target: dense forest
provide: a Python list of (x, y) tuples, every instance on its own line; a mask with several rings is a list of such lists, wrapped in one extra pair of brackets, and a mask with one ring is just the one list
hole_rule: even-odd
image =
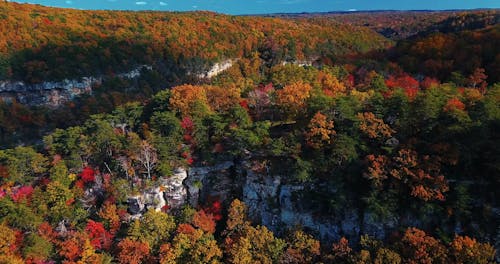
[[(497, 10), (468, 13), (445, 12), (405, 18), (404, 23), (426, 25), (407, 38), (390, 40), (360, 23), (340, 21), (334, 16), (238, 17), (205, 12), (181, 13), (151, 12), (84, 11), (0, 2), (0, 79), (5, 82), (16, 81), (32, 84), (101, 75), (104, 80), (90, 92), (58, 106), (24, 105), (14, 100), (0, 101), (0, 263), (497, 263), (500, 244), (500, 108), (500, 37)], [(233, 59), (232, 66), (210, 78), (199, 76), (217, 62)], [(153, 66), (135, 79), (122, 78), (118, 74), (144, 64)], [(389, 18), (370, 17), (382, 24), (395, 15), (387, 12)], [(362, 21), (368, 15), (354, 15), (355, 21)]]
[[(150, 12), (81, 11), (66, 9), (53, 9), (40, 6), (0, 2), (0, 80), (23, 81), (30, 84), (91, 76), (105, 76), (104, 82), (93, 88), (94, 95), (90, 97), (83, 96), (56, 110), (37, 107), (30, 109), (15, 102), (11, 105), (0, 104), (0, 143), (6, 147), (33, 138), (41, 138), (41, 133), (55, 128), (81, 123), (92, 114), (110, 112), (115, 107), (128, 101), (145, 100), (165, 87), (186, 83), (199, 82), (195, 76), (214, 63), (228, 59), (240, 59), (240, 64), (247, 68), (263, 59), (269, 66), (284, 62), (325, 60), (330, 61), (340, 61), (355, 54), (382, 49), (391, 45), (390, 41), (368, 29), (346, 25), (327, 20), (307, 19), (297, 21), (266, 18), (229, 16), (205, 12), (181, 13)], [(140, 65), (153, 65), (153, 71), (144, 72), (139, 80), (126, 80), (116, 77), (118, 73), (128, 71)]]

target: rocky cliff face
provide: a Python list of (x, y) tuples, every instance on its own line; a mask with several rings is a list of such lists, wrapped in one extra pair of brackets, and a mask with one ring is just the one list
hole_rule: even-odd
[[(11, 101), (15, 100), (21, 104), (30, 105), (38, 105), (57, 106), (63, 103), (71, 100), (77, 96), (84, 94), (91, 94), (94, 86), (102, 83), (104, 76), (93, 76), (89, 77), (83, 77), (79, 79), (67, 79), (60, 81), (48, 81), (36, 84), (29, 84), (22, 81), (0, 80), (0, 98), (6, 101)], [(233, 66), (237, 59), (228, 59), (215, 64), (205, 70), (199, 70), (193, 74), (195, 77), (201, 79), (209, 79), (214, 77)], [(128, 72), (117, 74), (117, 77), (128, 79), (135, 79), (141, 77), (141, 70), (151, 70), (154, 68), (149, 65), (141, 65)]]
[[(92, 91), (92, 87), (101, 83), (104, 77), (100, 76), (98, 77), (86, 77), (71, 80), (67, 79), (56, 82), (44, 82), (37, 84), (30, 84), (20, 81), (0, 81), (0, 98), (7, 101), (15, 100), (21, 104), (34, 105), (42, 105), (57, 106), (72, 99), (77, 96), (83, 94), (90, 94)], [(132, 79), (140, 77), (142, 69), (152, 70), (152, 67), (147, 65), (142, 65), (128, 72), (119, 74), (116, 76), (123, 78)]]
[[(237, 198), (245, 202), (249, 209), (249, 217), (255, 223), (264, 225), (274, 232), (280, 234), (287, 229), (298, 226), (314, 234), (318, 239), (328, 243), (338, 240), (343, 236), (355, 243), (359, 241), (361, 235), (367, 234), (378, 239), (385, 239), (401, 228), (414, 227), (426, 229), (429, 225), (410, 213), (402, 213), (400, 217), (394, 216), (383, 219), (377, 218), (373, 212), (359, 208), (344, 208), (339, 212), (331, 214), (311, 210), (310, 201), (302, 198), (303, 194), (314, 187), (306, 184), (294, 185), (287, 182), (288, 175), (273, 175), (266, 168), (255, 171), (252, 161), (250, 159), (241, 161), (228, 161), (219, 163), (213, 166), (189, 168), (189, 170), (177, 169), (173, 175), (159, 180), (159, 186), (146, 191), (140, 195), (129, 197), (129, 211), (133, 218), (137, 218), (148, 209), (163, 210), (165, 205), (169, 208), (179, 208), (186, 204), (196, 207), (217, 200), (221, 201), (223, 205), (228, 206), (233, 199)], [(493, 239), (493, 243), (499, 248), (498, 240)], [(461, 229), (459, 225), (454, 232), (461, 233)]]
[(0, 81), (0, 97), (6, 101), (11, 101), (15, 100), (21, 104), (34, 105), (47, 105), (56, 106), (72, 99), (76, 96), (87, 93), (91, 93), (93, 86), (101, 83), (101, 78), (85, 77), (80, 80), (65, 80), (58, 82), (45, 82), (37, 84), (28, 84), (21, 81)]
[(268, 171), (258, 172), (252, 170), (250, 160), (237, 163), (230, 161), (226, 161), (213, 166), (191, 168), (187, 171), (183, 169), (177, 169), (173, 176), (160, 179), (159, 186), (148, 190), (140, 195), (129, 198), (129, 212), (133, 218), (139, 217), (143, 213), (150, 208), (161, 210), (166, 205), (170, 208), (179, 208), (186, 203), (196, 207), (208, 201), (218, 200), (227, 205), (235, 198), (239, 198), (246, 203), (249, 209), (249, 216), (252, 221), (266, 226), (277, 234), (298, 225), (312, 232), (323, 241), (332, 241), (344, 236), (356, 242), (362, 234), (367, 233), (375, 237), (382, 239), (398, 227), (398, 221), (403, 219), (378, 220), (368, 212), (362, 212), (354, 208), (349, 208), (338, 215), (319, 215), (302, 205), (308, 201), (302, 201), (296, 198), (306, 187), (302, 185), (290, 185), (283, 181), (286, 175), (270, 175)]
[(216, 76), (226, 70), (232, 67), (233, 65), (237, 60), (238, 59), (229, 59), (218, 63), (216, 63), (209, 69), (208, 70), (197, 75), (198, 78), (202, 79), (207, 78), (209, 79)]

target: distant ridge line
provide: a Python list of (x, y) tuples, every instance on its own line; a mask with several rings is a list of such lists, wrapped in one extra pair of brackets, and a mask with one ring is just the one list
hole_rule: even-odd
[(290, 16), (313, 15), (318, 15), (339, 14), (343, 14), (366, 13), (413, 13), (411, 12), (420, 13), (436, 13), (459, 12), (466, 12), (489, 11), (499, 11), (500, 13), (500, 8), (479, 8), (475, 9), (452, 9), (434, 10), (430, 9), (414, 10), (396, 10), (398, 9), (390, 10), (356, 10), (348, 11), (350, 10), (336, 11), (314, 12), (294, 12), (290, 13), (284, 12), (273, 13), (251, 14), (242, 14), (236, 16)]

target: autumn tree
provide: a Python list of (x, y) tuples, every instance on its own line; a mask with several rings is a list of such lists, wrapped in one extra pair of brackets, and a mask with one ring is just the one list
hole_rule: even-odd
[(334, 126), (333, 121), (329, 121), (326, 116), (319, 112), (317, 112), (311, 120), (308, 126), (308, 130), (305, 134), (307, 144), (313, 148), (318, 149), (325, 145), (328, 145), (332, 143), (333, 138), (336, 134), (335, 130), (333, 130)]
[(216, 224), (214, 220), (214, 216), (211, 214), (206, 213), (205, 210), (198, 210), (193, 216), (193, 225), (210, 234), (212, 234), (215, 232), (215, 228)]
[(219, 112), (226, 112), (231, 108), (239, 104), (240, 100), (240, 94), (239, 90), (235, 87), (230, 86), (230, 87), (209, 86), (205, 87), (208, 104), (212, 110)]
[(140, 264), (148, 258), (150, 251), (150, 247), (147, 242), (143, 242), (139, 240), (134, 240), (130, 238), (126, 238), (121, 241), (117, 244), (118, 250), (117, 259), (119, 263), (124, 264)]
[(151, 209), (146, 212), (143, 216), (140, 221), (136, 220), (129, 229), (128, 234), (129, 237), (138, 241), (142, 241), (147, 242), (149, 248), (155, 252), (159, 249), (160, 245), (168, 240), (176, 226), (173, 217), (165, 213), (156, 211)]
[(249, 224), (247, 220), (247, 211), (248, 209), (246, 205), (241, 201), (237, 199), (233, 200), (228, 210), (228, 218), (226, 224), (226, 232), (228, 233), (237, 232), (245, 229)]
[(121, 224), (120, 217), (118, 214), (118, 210), (115, 203), (113, 203), (108, 201), (103, 204), (98, 214), (100, 218), (102, 218), (104, 223), (106, 227), (110, 232), (110, 233), (114, 235), (119, 229)]
[(423, 231), (416, 228), (408, 228), (405, 233), (401, 241), (403, 249), (403, 255), (405, 259), (408, 263), (420, 263), (424, 264), (439, 263), (446, 263), (447, 254), (446, 248), (442, 245), (440, 241), (428, 235)]
[(301, 82), (297, 82), (286, 86), (282, 89), (276, 92), (277, 97), (276, 100), (277, 105), (286, 113), (289, 118), (293, 118), (304, 108), (306, 104), (306, 100), (310, 97), (310, 93), (312, 88), (309, 84)]
[(407, 74), (403, 74), (399, 76), (390, 76), (386, 81), (386, 85), (389, 89), (393, 90), (398, 88), (402, 89), (405, 93), (410, 99), (414, 99), (419, 91), (419, 82), (415, 79)]
[(455, 97), (450, 99), (449, 99), (446, 104), (443, 108), (444, 113), (445, 112), (464, 111), (465, 109), (465, 104), (457, 98)]
[(381, 119), (377, 118), (372, 112), (366, 112), (362, 113), (357, 113), (357, 117), (359, 120), (359, 124), (358, 126), (361, 132), (371, 139), (385, 139), (390, 138), (395, 131)]
[(318, 256), (320, 256), (320, 242), (312, 237), (312, 236), (304, 232), (299, 230), (294, 232), (287, 241), (288, 246), (286, 250), (283, 255), (282, 260), (283, 263), (313, 263), (317, 261)]
[(402, 263), (402, 260), (400, 255), (396, 252), (388, 248), (379, 248), (376, 253), (374, 260), (374, 264), (384, 264), (388, 263), (393, 264), (398, 264)]
[(260, 85), (253, 90), (248, 93), (247, 98), (248, 104), (253, 111), (256, 118), (259, 119), (266, 113), (268, 109), (272, 104), (272, 96), (275, 91), (274, 87), (273, 87), (272, 83), (265, 85)]
[(88, 237), (84, 233), (76, 232), (69, 232), (63, 240), (57, 242), (58, 251), (57, 251), (60, 257), (67, 261), (74, 262), (78, 261), (82, 255), (85, 247), (86, 242), (88, 242)]
[(364, 177), (371, 180), (376, 188), (381, 188), (384, 180), (388, 179), (392, 182), (398, 183), (409, 188), (410, 195), (426, 201), (433, 200), (438, 200), (442, 201), (445, 199), (444, 195), (449, 189), (446, 179), (440, 173), (440, 162), (428, 155), (419, 156), (414, 150), (408, 149), (400, 149), (395, 157), (390, 159), (382, 155), (378, 156), (374, 155), (369, 155), (365, 158), (368, 164), (368, 171), (364, 173)]
[(455, 235), (455, 237), (450, 244), (450, 250), (449, 254), (450, 260), (454, 263), (476, 263), (481, 264), (494, 263), (495, 255), (495, 251), (494, 247), (487, 243), (481, 243), (472, 238), (465, 236), (461, 236)]
[(365, 161), (368, 163), (367, 172), (363, 173), (363, 176), (371, 181), (374, 186), (381, 189), (383, 183), (389, 176), (389, 172), (387, 171), (387, 167), (389, 160), (386, 156), (382, 155), (375, 155), (371, 154), (365, 157)]
[(9, 227), (3, 223), (1, 223), (0, 226), (0, 255), (8, 255), (13, 254), (16, 250), (16, 245), (15, 243), (16, 239), (16, 235), (14, 231)]
[(160, 248), (160, 263), (219, 263), (219, 261), (222, 256), (222, 251), (218, 246), (216, 241), (210, 233), (206, 233), (202, 229), (198, 229), (189, 224), (180, 224), (178, 227), (172, 242), (164, 245)]
[(172, 88), (170, 97), (169, 102), (172, 109), (181, 113), (180, 115), (187, 116), (191, 115), (193, 109), (196, 103), (200, 103), (203, 105), (208, 105), (208, 101), (205, 88), (201, 86), (186, 85), (177, 86)]
[(226, 250), (230, 263), (242, 263), (240, 264), (249, 263), (277, 263), (281, 258), (285, 245), (284, 241), (275, 237), (273, 233), (264, 226), (259, 226), (255, 228), (250, 226), (243, 232), (241, 236), (237, 237), (227, 245)]
[(443, 175), (440, 174), (440, 163), (436, 164), (436, 161), (426, 154), (420, 158), (414, 150), (403, 149), (398, 152), (398, 156), (393, 158), (396, 168), (390, 171), (391, 176), (403, 182), (408, 182), (411, 189), (411, 195), (426, 201), (431, 200), (445, 200), (444, 193), (449, 190), (448, 184)]
[(347, 89), (345, 85), (334, 76), (326, 73), (320, 72), (318, 75), (318, 80), (321, 86), (323, 91), (327, 96), (336, 97), (345, 94)]
[(246, 219), (247, 206), (244, 203), (236, 199), (231, 204), (228, 214), (228, 218), (225, 233), (226, 237), (224, 243), (225, 251), (228, 255), (229, 261), (231, 263), (275, 263), (281, 258), (285, 245), (284, 241), (275, 237), (273, 233), (263, 226), (253, 227), (250, 224)]
[(107, 231), (102, 223), (93, 221), (94, 220), (89, 220), (87, 223), (85, 230), (89, 237), (91, 245), (96, 249), (109, 249), (111, 245), (113, 236), (112, 236), (110, 232)]
[(337, 262), (348, 262), (353, 257), (352, 254), (352, 249), (349, 245), (349, 241), (344, 237), (342, 237), (338, 242), (333, 244), (332, 247), (332, 256), (334, 261)]
[(468, 85), (472, 88), (476, 88), (478, 89), (484, 94), (487, 84), (486, 80), (488, 77), (485, 73), (485, 69), (483, 68), (476, 68), (473, 72), (468, 78), (467, 81)]

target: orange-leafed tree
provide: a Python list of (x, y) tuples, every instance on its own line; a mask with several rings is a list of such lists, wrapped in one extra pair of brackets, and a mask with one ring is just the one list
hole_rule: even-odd
[(144, 262), (148, 258), (150, 250), (149, 243), (135, 240), (129, 238), (125, 238), (117, 244), (118, 250), (117, 259), (119, 263), (124, 264), (140, 264)]
[(438, 158), (431, 158), (429, 155), (419, 156), (416, 151), (408, 149), (403, 149), (399, 151), (397, 156), (393, 158), (393, 168), (390, 172), (392, 177), (399, 180), (404, 183), (409, 184), (409, 188), (411, 189), (411, 195), (425, 201), (434, 200), (444, 201), (445, 199), (444, 193), (448, 191), (449, 189), (447, 182), (443, 175), (440, 174), (440, 164), (435, 160)]
[(495, 253), (494, 247), (487, 243), (481, 243), (472, 238), (465, 236), (460, 236), (456, 235), (452, 242), (450, 243), (449, 252), (450, 250), (449, 257), (451, 262), (456, 263), (474, 263), (483, 264), (494, 263)]
[(57, 243), (59, 255), (65, 260), (71, 262), (76, 262), (82, 256), (86, 241), (89, 239), (84, 233), (76, 232), (72, 232), (66, 237)]
[(200, 86), (186, 85), (176, 86), (176, 87), (172, 88), (171, 92), (171, 96), (169, 100), (170, 106), (173, 110), (180, 112), (183, 116), (187, 116), (191, 115), (193, 108), (195, 108), (197, 103), (201, 103), (203, 106), (208, 104), (205, 87)]
[(442, 263), (447, 263), (447, 254), (445, 246), (440, 243), (440, 241), (431, 236), (428, 235), (423, 231), (416, 228), (408, 228), (405, 233), (401, 241), (403, 250), (403, 255), (407, 263), (423, 264)]
[(389, 162), (389, 158), (383, 155), (377, 155), (369, 154), (365, 159), (368, 165), (367, 170), (363, 175), (366, 178), (370, 180), (375, 187), (380, 188), (382, 187), (384, 181), (389, 178), (389, 173), (387, 170), (387, 165)]
[(308, 126), (308, 130), (305, 134), (306, 141), (308, 146), (313, 147), (311, 148), (319, 149), (325, 145), (331, 144), (336, 133), (334, 129), (334, 125), (333, 121), (329, 120), (326, 116), (319, 112), (317, 112), (311, 120)]
[(338, 242), (333, 244), (332, 247), (332, 256), (334, 261), (337, 262), (348, 262), (351, 258), (352, 260), (352, 249), (349, 245), (349, 241), (344, 237), (342, 237)]
[(323, 72), (319, 72), (318, 76), (318, 80), (320, 83), (322, 89), (325, 94), (332, 97), (336, 97), (346, 93), (347, 88), (346, 88), (345, 84), (340, 81), (334, 76)]
[(287, 248), (281, 260), (285, 263), (315, 263), (320, 255), (320, 242), (312, 237), (312, 236), (302, 231), (295, 231), (290, 237)]
[(189, 224), (179, 224), (176, 234), (173, 239), (172, 244), (163, 245), (160, 249), (160, 253), (162, 257), (159, 262), (166, 263), (186, 263), (219, 263), (219, 261), (222, 256), (222, 251), (217, 244), (211, 233), (207, 233), (200, 229), (195, 228)]
[(178, 257), (179, 253), (176, 249), (174, 249), (170, 243), (168, 243), (162, 245), (159, 250), (159, 263), (162, 264), (176, 264), (176, 258)]
[(465, 105), (463, 102), (458, 99), (459, 98), (454, 97), (454, 98), (449, 99), (446, 104), (443, 108), (443, 111), (447, 112), (460, 111), (464, 111), (466, 106)]
[(366, 159), (368, 166), (367, 172), (364, 173), (364, 177), (372, 181), (373, 185), (377, 188), (383, 188), (383, 184), (385, 180), (389, 180), (398, 191), (402, 189), (408, 189), (411, 196), (416, 197), (424, 201), (437, 200), (442, 201), (446, 199), (444, 195), (449, 189), (448, 184), (445, 178), (440, 172), (441, 165), (438, 157), (432, 157), (428, 155), (418, 155), (416, 151), (409, 149), (401, 149), (391, 159), (382, 155), (368, 155)]
[(211, 109), (218, 112), (222, 112), (227, 111), (231, 108), (239, 104), (241, 100), (240, 95), (240, 91), (235, 87), (226, 87), (212, 86), (208, 86), (204, 89), (206, 90), (206, 95), (208, 103)]
[(203, 210), (198, 210), (193, 216), (193, 225), (199, 228), (205, 232), (212, 234), (215, 232), (216, 222), (215, 224), (214, 218), (212, 214), (208, 214)]
[(301, 82), (296, 83), (285, 86), (283, 89), (277, 91), (277, 95), (276, 102), (279, 107), (287, 114), (289, 118), (293, 118), (304, 108), (306, 104), (306, 100), (310, 97), (310, 95), (312, 88), (309, 84)]
[(10, 255), (14, 254), (17, 250), (16, 239), (16, 234), (14, 230), (13, 230), (8, 226), (4, 223), (0, 223), (0, 255)]
[(372, 112), (365, 112), (363, 113), (357, 113), (357, 117), (359, 120), (359, 124), (358, 126), (361, 132), (369, 138), (372, 139), (386, 139), (391, 137), (395, 131), (381, 119), (376, 117)]
[(237, 199), (235, 199), (231, 204), (228, 211), (228, 218), (226, 224), (226, 233), (231, 233), (234, 231), (242, 230), (246, 228), (250, 223), (247, 220), (247, 211), (248, 209), (245, 203)]
[(102, 219), (105, 225), (109, 231), (112, 235), (116, 234), (116, 233), (120, 227), (121, 223), (120, 222), (120, 218), (116, 204), (112, 203), (113, 202), (106, 201), (102, 207), (98, 214)]

